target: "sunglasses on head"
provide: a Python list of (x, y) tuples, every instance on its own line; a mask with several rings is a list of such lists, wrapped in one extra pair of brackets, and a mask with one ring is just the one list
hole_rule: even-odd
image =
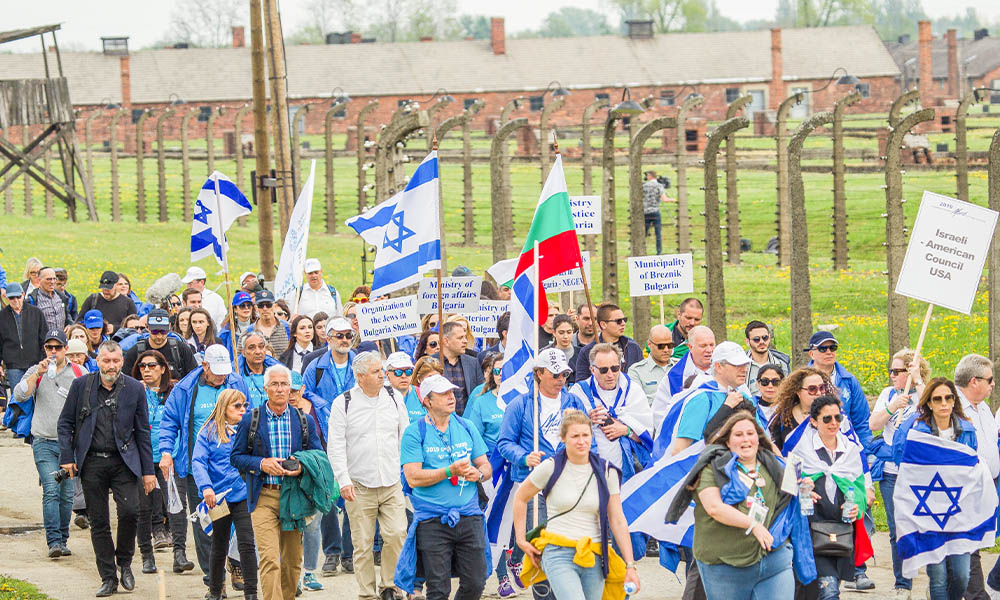
[(843, 421), (844, 417), (842, 413), (839, 413), (835, 415), (824, 415), (821, 420), (825, 424), (829, 424), (835, 419), (839, 423)]
[(929, 399), (931, 403), (953, 403), (956, 399), (955, 395), (949, 393), (945, 395), (941, 396), (933, 396)]
[(903, 368), (889, 368), (888, 372), (890, 376), (896, 376), (900, 375), (905, 374), (907, 373), (907, 369)]
[(44, 345), (44, 350), (57, 351), (62, 349), (65, 347), (61, 344), (48, 344)]
[(675, 345), (671, 342), (663, 343), (656, 343), (650, 342), (650, 346), (655, 346), (658, 350), (663, 351), (669, 349), (673, 349)]
[(756, 336), (750, 339), (753, 343), (766, 342), (770, 340), (770, 335), (764, 335), (760, 336)]
[(271, 309), (274, 305), (274, 303), (265, 301), (257, 304), (257, 307), (261, 309)]
[(613, 366), (601, 367), (592, 367), (601, 374), (607, 374), (609, 370), (613, 373), (618, 373), (621, 369), (621, 365), (611, 365)]
[(839, 346), (836, 344), (832, 344), (828, 345), (818, 346), (814, 349), (821, 353), (833, 352), (837, 352)]
[(413, 368), (397, 369), (392, 370), (393, 374), (398, 377), (404, 376), (412, 376), (413, 372)]
[(762, 377), (758, 379), (758, 385), (761, 386), (767, 387), (780, 385), (782, 378), (780, 377), (770, 378)]
[(799, 388), (805, 391), (811, 395), (818, 395), (827, 393), (828, 388), (826, 384), (816, 385), (804, 386)]
[(351, 299), (351, 301), (356, 303), (359, 304), (367, 303), (369, 302), (369, 298), (365, 297), (356, 297)]
[(492, 372), (494, 376), (498, 376), (502, 374), (502, 367), (498, 368), (494, 368), (493, 367)]
[(138, 364), (140, 370), (151, 369), (162, 366), (158, 362), (146, 363), (148, 362), (143, 362)]
[(613, 322), (621, 326), (621, 325), (625, 325), (627, 323), (628, 319), (627, 317), (623, 317), (621, 318), (615, 319), (611, 319), (603, 321), (601, 322), (608, 323)]
[(332, 337), (339, 340), (342, 339), (346, 339), (348, 340), (353, 339), (355, 333), (351, 332), (339, 332), (332, 334)]

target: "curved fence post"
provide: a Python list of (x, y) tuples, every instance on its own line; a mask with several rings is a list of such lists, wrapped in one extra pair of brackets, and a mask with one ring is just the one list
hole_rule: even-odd
[(94, 201), (93, 196), (93, 184), (94, 180), (93, 175), (92, 144), (93, 144), (92, 135), (92, 122), (95, 117), (102, 116), (106, 112), (102, 109), (97, 109), (85, 119), (84, 136), (84, 142), (86, 154), (86, 173), (87, 179), (90, 183), (88, 190), (91, 196), (87, 201), (92, 205)]
[(848, 244), (847, 229), (848, 225), (846, 205), (844, 155), (843, 140), (843, 115), (846, 108), (857, 103), (861, 100), (861, 95), (857, 92), (852, 92), (835, 102), (833, 112), (832, 136), (833, 190), (833, 266), (835, 270), (848, 270)]
[(182, 118), (180, 127), (181, 147), (182, 177), (182, 190), (183, 218), (185, 222), (190, 222), (192, 218), (192, 210), (190, 180), (190, 154), (187, 134), (190, 121), (198, 112), (198, 108), (191, 108)]
[[(991, 360), (997, 361), (1000, 353), (1000, 228), (995, 228), (988, 254), (988, 303), (989, 355)], [(1000, 211), (1000, 128), (994, 133), (989, 150), (988, 175), (988, 205), (991, 210)], [(991, 404), (995, 407), (1000, 395), (1000, 386), (996, 386), (993, 391)]]
[(549, 135), (550, 128), (548, 123), (551, 113), (561, 108), (565, 103), (565, 97), (554, 97), (552, 101), (544, 106), (540, 118), (539, 136), (540, 148), (541, 174), (541, 185), (544, 186), (550, 168), (549, 151)]
[(685, 124), (688, 112), (702, 105), (705, 99), (699, 95), (690, 95), (682, 104), (677, 113), (676, 164), (677, 190), (677, 244), (678, 252), (684, 253), (690, 251), (690, 211), (687, 196), (686, 163), (686, 133)]
[(788, 190), (787, 159), (786, 139), (787, 135), (786, 126), (787, 116), (792, 106), (802, 102), (804, 98), (803, 93), (796, 93), (781, 102), (777, 110), (775, 134), (776, 144), (777, 213), (778, 265), (787, 267), (790, 263), (791, 248), (790, 243), (790, 231), (791, 223)]
[(979, 88), (974, 90), (959, 101), (955, 116), (955, 136), (956, 180), (957, 188), (956, 197), (961, 200), (967, 202), (969, 189), (968, 178), (968, 155), (966, 118), (970, 105), (987, 101), (991, 90), (984, 88)]
[(394, 118), (380, 133), (376, 147), (376, 200), (380, 202), (392, 196), (396, 191), (397, 182), (402, 180), (394, 174), (395, 165), (395, 148), (397, 143), (414, 131), (429, 125), (429, 118), (426, 112), (417, 110)]
[[(366, 161), (366, 152), (368, 144), (365, 138), (365, 122), (368, 115), (379, 107), (378, 100), (373, 100), (361, 108), (356, 118), (357, 136), (356, 142), (358, 199), (358, 212), (364, 212), (367, 201), (367, 195), (366, 172), (368, 168)], [(376, 142), (372, 139), (372, 146)]]
[(506, 146), (509, 136), (518, 129), (529, 125), (528, 119), (522, 117), (505, 122), (497, 131), (491, 142), (490, 166), (491, 170), (491, 204), (493, 224), (492, 259), (494, 263), (506, 259), (509, 247), (512, 242), (513, 232), (513, 223), (505, 218), (510, 210), (509, 204), (509, 196), (505, 195), (504, 185), (505, 179), (503, 171), (507, 165), (502, 158), (506, 155)]
[[(252, 181), (249, 186), (245, 186), (245, 180), (244, 153), (242, 141), (243, 128), (242, 122), (246, 115), (253, 110), (252, 104), (246, 104), (238, 110), (234, 118), (234, 128), (233, 132), (235, 148), (234, 156), (236, 163), (236, 169), (237, 185), (240, 189), (249, 191), (252, 185)], [(242, 216), (237, 219), (237, 225), (241, 227), (247, 227), (247, 216)]]
[(602, 250), (601, 254), (602, 264), (602, 297), (607, 301), (618, 304), (619, 298), (619, 286), (617, 252), (617, 238), (615, 206), (615, 134), (620, 116), (609, 110), (604, 127), (602, 147)]
[(325, 171), (325, 233), (332, 234), (336, 232), (335, 172), (333, 141), (333, 127), (332, 120), (342, 111), (346, 112), (346, 102), (335, 102), (326, 112), (324, 118), (324, 149)]
[(462, 123), (463, 188), (463, 244), (472, 246), (475, 242), (474, 215), (475, 202), (473, 195), (472, 158), (471, 125), (472, 117), (476, 114), (486, 105), (482, 99), (476, 99), (465, 111), (466, 117)]
[(915, 89), (903, 93), (893, 101), (890, 107), (888, 118), (889, 127), (893, 128), (900, 122), (900, 113), (905, 106), (919, 100), (919, 90)]
[(136, 145), (136, 187), (137, 221), (140, 223), (146, 223), (146, 207), (144, 165), (144, 125), (146, 120), (151, 114), (150, 110), (144, 109), (138, 117), (135, 125)]
[(159, 115), (156, 121), (157, 161), (158, 195), (158, 218), (159, 222), (168, 222), (169, 217), (168, 212), (168, 207), (166, 183), (166, 161), (165, 152), (164, 129), (165, 121), (175, 115), (175, 110), (168, 108)]
[(209, 175), (215, 170), (214, 163), (215, 159), (214, 128), (215, 120), (223, 114), (223, 107), (219, 106), (212, 110), (209, 114), (206, 123), (205, 137), (206, 141), (207, 163), (207, 175)]
[[(591, 130), (591, 122), (596, 111), (610, 106), (609, 98), (599, 98), (585, 108), (583, 114), (581, 132), (581, 140), (582, 152), (581, 156), (583, 175), (583, 195), (593, 195), (592, 163)], [(594, 235), (586, 235), (584, 239), (585, 248), (593, 258), (596, 247), (596, 240)]]
[[(738, 187), (736, 145), (735, 132), (728, 134), (726, 141), (725, 161), (726, 167), (726, 198), (727, 260), (728, 264), (740, 264), (741, 256), (740, 213), (738, 195)], [(748, 94), (734, 100), (727, 108), (726, 120), (734, 118), (752, 101), (752, 97)]]
[(118, 119), (127, 111), (124, 109), (117, 109), (112, 113), (109, 131), (111, 157), (111, 178), (112, 222), (119, 222), (121, 218), (120, 194), (119, 185), (117, 135)]
[[(296, 193), (301, 188), (299, 180), (301, 172), (301, 131), (304, 127), (305, 119), (310, 108), (310, 104), (299, 105), (291, 124), (292, 129), (291, 134), (292, 146), (291, 158), (292, 178)], [(293, 202), (298, 198), (293, 198)]]

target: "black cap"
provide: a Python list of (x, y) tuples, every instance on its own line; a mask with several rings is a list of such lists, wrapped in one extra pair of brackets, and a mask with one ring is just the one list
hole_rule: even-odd
[(113, 271), (105, 271), (102, 275), (100, 280), (99, 289), (113, 289), (116, 284), (117, 284), (119, 277), (117, 273)]
[(64, 346), (68, 343), (67, 342), (65, 335), (61, 330), (57, 329), (50, 329), (46, 335), (44, 342), (49, 342), (47, 341), (53, 340), (57, 341)]
[(274, 294), (269, 290), (265, 288), (255, 293), (255, 304), (258, 305), (264, 302), (269, 302), (273, 304), (275, 300)]

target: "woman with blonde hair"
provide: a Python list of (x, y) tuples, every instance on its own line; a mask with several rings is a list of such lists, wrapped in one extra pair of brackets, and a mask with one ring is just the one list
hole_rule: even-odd
[(40, 284), (39, 274), (43, 266), (41, 260), (35, 257), (31, 257), (27, 259), (23, 276), (24, 280), (22, 283), (23, 292), (25, 297), (29, 295), (33, 290), (38, 288)]
[(247, 487), (238, 470), (231, 464), (230, 457), (236, 429), (248, 407), (246, 396), (237, 390), (227, 389), (219, 393), (215, 407), (198, 433), (192, 458), (192, 473), (200, 494), (209, 508), (213, 509), (223, 498), (228, 506), (229, 513), (213, 521), (212, 529), (217, 534), (212, 536), (209, 577), (209, 600), (221, 600), (224, 595), (225, 563), (229, 546), (229, 532), (232, 525), (235, 529), (244, 584), (244, 598), (257, 600), (257, 562), (253, 529), (247, 503)]

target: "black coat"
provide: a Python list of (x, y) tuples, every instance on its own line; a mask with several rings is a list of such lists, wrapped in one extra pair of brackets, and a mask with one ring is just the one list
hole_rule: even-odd
[[(485, 381), (483, 371), (479, 362), (475, 357), (464, 353), (458, 356), (462, 368), (465, 382), (466, 403), (471, 396), (473, 390)], [(460, 406), (456, 406), (456, 414), (461, 415), (464, 413), (465, 405)], [(440, 352), (431, 356), (440, 361), (444, 366), (444, 360)]]
[[(150, 432), (145, 391), (142, 383), (126, 375), (120, 375), (122, 388), (117, 398), (116, 422), (114, 429), (115, 442), (125, 463), (137, 477), (154, 474)], [(100, 384), (100, 373), (92, 373), (74, 380), (70, 387), (67, 398), (58, 422), (58, 429), (60, 449), (60, 464), (75, 463), (78, 470), (82, 471), (95, 427), (95, 411), (91, 410), (77, 430), (77, 420), (80, 409), (87, 405), (95, 406)], [(90, 398), (83, 397), (90, 381)]]
[(47, 326), (43, 313), (36, 307), (24, 302), (21, 313), (21, 336), (18, 335), (18, 329), (13, 310), (10, 306), (4, 307), (0, 312), (0, 361), (6, 369), (25, 369), (36, 364), (46, 357), (43, 349), (44, 339), (47, 333)]

